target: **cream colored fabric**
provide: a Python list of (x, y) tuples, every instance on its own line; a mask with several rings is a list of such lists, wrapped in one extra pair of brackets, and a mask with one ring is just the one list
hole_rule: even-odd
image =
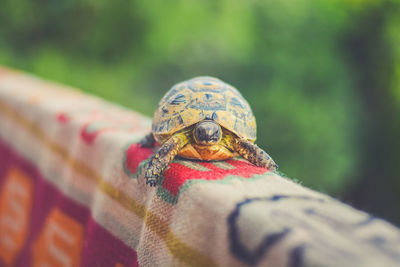
[(140, 266), (380, 266), (400, 266), (400, 232), (393, 225), (350, 207), (330, 197), (311, 190), (277, 174), (250, 165), (240, 159), (215, 163), (202, 163), (183, 160), (176, 160), (167, 171), (165, 178), (156, 189), (146, 186), (143, 176), (143, 167), (153, 151), (140, 149), (134, 145), (150, 130), (150, 119), (76, 90), (44, 81), (25, 74), (0, 68), (0, 138), (26, 159), (36, 166), (47, 182), (60, 190), (63, 195), (89, 210), (95, 222), (136, 252)]

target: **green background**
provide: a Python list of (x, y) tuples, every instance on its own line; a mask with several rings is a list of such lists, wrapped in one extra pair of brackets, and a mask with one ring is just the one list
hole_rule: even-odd
[(0, 64), (28, 71), (46, 78), (71, 85), (151, 116), (160, 98), (175, 83), (199, 75), (215, 76), (237, 87), (252, 106), (258, 125), (258, 142), (278, 163), (282, 172), (307, 186), (332, 195), (358, 207), (400, 225), (400, 167), (398, 153), (400, 146), (400, 1), (324, 0), (306, 0), (232, 1), (224, 0), (202, 1), (186, 0), (176, 1), (68, 0), (58, 1), (0, 0)]

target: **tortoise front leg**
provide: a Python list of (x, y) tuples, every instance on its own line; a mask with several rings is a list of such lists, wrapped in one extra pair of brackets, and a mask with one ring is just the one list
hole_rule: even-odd
[(257, 166), (267, 168), (272, 171), (277, 170), (278, 166), (269, 155), (255, 144), (245, 139), (235, 139), (233, 142), (233, 147), (235, 151), (247, 160), (253, 164)]
[(163, 144), (155, 155), (152, 156), (150, 161), (147, 166), (145, 174), (146, 184), (150, 184), (150, 186), (156, 186), (160, 176), (164, 170), (175, 157), (182, 148), (189, 142), (189, 138), (183, 133), (178, 133), (174, 135)]

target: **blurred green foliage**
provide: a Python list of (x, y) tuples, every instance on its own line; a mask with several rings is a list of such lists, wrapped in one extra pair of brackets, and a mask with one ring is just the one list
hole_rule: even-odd
[[(400, 105), (400, 14), (397, 1), (311, 0), (230, 1), (226, 0), (202, 1), (187, 0), (175, 1), (114, 1), (72, 0), (54, 1), (2, 0), (0, 11), (0, 64), (22, 69), (53, 80), (72, 85), (151, 116), (160, 98), (173, 84), (197, 75), (209, 75), (218, 77), (232, 84), (240, 90), (252, 107), (258, 122), (258, 144), (270, 153), (289, 177), (296, 177), (307, 186), (344, 197), (350, 201), (399, 222), (400, 218), (392, 209), (386, 208), (386, 213), (371, 204), (371, 192), (353, 190), (366, 181), (376, 179), (372, 172), (374, 155), (388, 159), (390, 163), (384, 178), (379, 181), (392, 190), (390, 200), (400, 204), (399, 164), (395, 160), (400, 141), (396, 139), (400, 133), (396, 113)], [(386, 133), (371, 130), (371, 125), (383, 118), (387, 123), (392, 142), (382, 149), (381, 154), (368, 154), (375, 139), (384, 138)], [(373, 109), (367, 99), (379, 95), (381, 89), (385, 97), (377, 109)], [(386, 188), (374, 198), (383, 198)], [(365, 90), (365, 81), (370, 81), (369, 90)], [(385, 106), (389, 100), (391, 108)]]

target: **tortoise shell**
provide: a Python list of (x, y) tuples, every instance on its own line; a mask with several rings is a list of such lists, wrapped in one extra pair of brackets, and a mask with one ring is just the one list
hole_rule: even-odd
[(162, 143), (173, 134), (178, 131), (193, 125), (205, 119), (210, 119), (215, 121), (224, 128), (232, 132), (241, 138), (245, 138), (251, 141), (255, 141), (256, 137), (256, 125), (255, 118), (248, 103), (242, 96), (237, 89), (216, 78), (210, 77), (198, 77), (179, 83), (172, 87), (161, 100), (153, 116), (152, 131), (157, 142)]

